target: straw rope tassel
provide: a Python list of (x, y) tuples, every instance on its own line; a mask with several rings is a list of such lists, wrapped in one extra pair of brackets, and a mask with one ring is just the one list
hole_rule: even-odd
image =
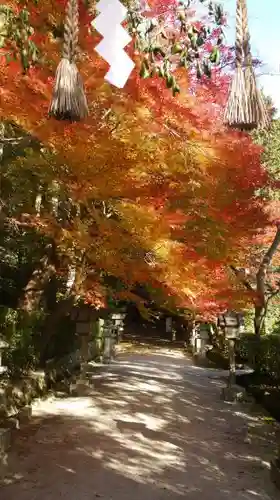
[(243, 13), (242, 17), (243, 27), (243, 42), (244, 64), (244, 74), (245, 82), (248, 98), (248, 123), (254, 124), (254, 128), (260, 127), (264, 128), (269, 125), (269, 120), (268, 111), (262, 95), (257, 86), (255, 73), (253, 67), (251, 51), (247, 4), (247, 0), (243, 0), (242, 9)]
[(86, 98), (84, 91), (82, 79), (78, 71), (75, 61), (78, 51), (79, 17), (78, 0), (68, 0), (66, 11), (66, 15), (64, 29), (64, 41), (63, 45), (62, 58), (57, 68), (55, 78), (55, 82), (52, 101), (49, 110), (49, 114), (57, 119), (62, 120), (78, 121), (84, 118), (88, 115), (88, 110)]
[(260, 126), (266, 126), (268, 122), (267, 114), (264, 102), (256, 84), (256, 79), (253, 68), (250, 47), (250, 43), (247, 8), (246, 0), (237, 0), (236, 15), (236, 40), (235, 44), (236, 60), (236, 67), (234, 76), (231, 85), (227, 105), (225, 111), (224, 120), (229, 126), (243, 130), (251, 130)]

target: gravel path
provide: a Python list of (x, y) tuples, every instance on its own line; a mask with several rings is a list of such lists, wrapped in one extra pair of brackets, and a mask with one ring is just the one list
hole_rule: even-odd
[[(55, 399), (35, 404), (32, 422), (21, 430), (10, 454), (9, 473), (0, 487), (0, 500), (93, 500), (97, 498), (108, 500), (164, 500), (184, 497), (188, 500), (275, 500), (280, 497), (269, 480), (269, 462), (274, 452), (272, 425), (264, 422), (256, 411), (248, 413), (248, 404), (236, 405), (226, 404), (220, 400), (221, 381), (217, 377), (217, 372), (195, 367), (178, 351), (162, 350), (146, 354), (121, 354), (117, 363), (103, 368), (93, 375), (92, 393), (85, 397)], [(250, 444), (246, 438), (248, 424), (251, 428)]]

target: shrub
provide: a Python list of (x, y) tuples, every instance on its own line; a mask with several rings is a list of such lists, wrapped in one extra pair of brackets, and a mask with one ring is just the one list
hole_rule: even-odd
[[(73, 321), (69, 315), (65, 315), (56, 323), (54, 334), (51, 336), (46, 348), (44, 351), (44, 355), (42, 361), (45, 362), (50, 359), (58, 359), (62, 358), (70, 353), (75, 351), (79, 346), (79, 339), (76, 334), (75, 321)], [(41, 336), (41, 345), (44, 344), (44, 340)]]
[(21, 311), (17, 311), (9, 308), (1, 307), (1, 311), (0, 313), (2, 333), (4, 338), (9, 344), (9, 348), (4, 352), (3, 359), (3, 363), (8, 369), (9, 374), (12, 376), (16, 376), (35, 368), (37, 364), (39, 353), (37, 352), (35, 339), (43, 319), (42, 315), (38, 313), (31, 314), (27, 314)]
[[(9, 347), (3, 354), (3, 363), (8, 369), (8, 374), (14, 378), (29, 371), (38, 368), (42, 362), (42, 344), (44, 347), (44, 339), (42, 335), (45, 318), (45, 314), (41, 312), (37, 312), (29, 313), (4, 307), (0, 307), (0, 321), (3, 338), (8, 342)], [(70, 316), (65, 316), (57, 323), (55, 334), (51, 338), (46, 350), (47, 359), (52, 358), (60, 358), (76, 349), (77, 339), (75, 333), (75, 322), (71, 321)]]
[(239, 351), (242, 358), (247, 361), (250, 366), (254, 367), (257, 372), (268, 375), (276, 381), (280, 381), (280, 336), (274, 334), (262, 336), (259, 340), (254, 334), (247, 334), (242, 337), (239, 342)]
[(228, 358), (222, 350), (217, 350), (219, 349), (215, 348), (208, 351), (207, 352), (207, 359), (213, 363), (217, 367), (225, 370), (229, 369), (229, 362)]

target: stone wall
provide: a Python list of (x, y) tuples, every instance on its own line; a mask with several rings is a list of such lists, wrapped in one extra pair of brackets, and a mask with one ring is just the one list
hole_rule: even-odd
[(34, 398), (43, 396), (47, 390), (46, 378), (44, 372), (32, 372), (20, 380), (13, 380), (6, 378), (0, 379), (0, 421), (8, 417), (15, 415), (18, 411), (20, 409), (30, 404)]

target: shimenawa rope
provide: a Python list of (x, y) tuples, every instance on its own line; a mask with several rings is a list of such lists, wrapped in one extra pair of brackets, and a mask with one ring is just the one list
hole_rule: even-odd
[(260, 127), (264, 127), (268, 125), (268, 115), (263, 98), (257, 87), (256, 78), (253, 67), (250, 44), (250, 39), (248, 21), (247, 5), (246, 0), (237, 0), (236, 15), (236, 25), (235, 60), (236, 66), (234, 75), (232, 81), (225, 113), (224, 120), (229, 126), (244, 130), (248, 130)]
[(83, 86), (83, 82), (75, 63), (78, 51), (79, 21), (79, 15), (78, 0), (68, 0), (66, 11), (64, 30), (64, 40), (62, 54), (62, 58), (56, 70), (55, 82), (52, 101), (50, 107), (49, 114), (57, 119), (63, 120), (78, 121), (85, 118), (88, 113), (88, 108)]

